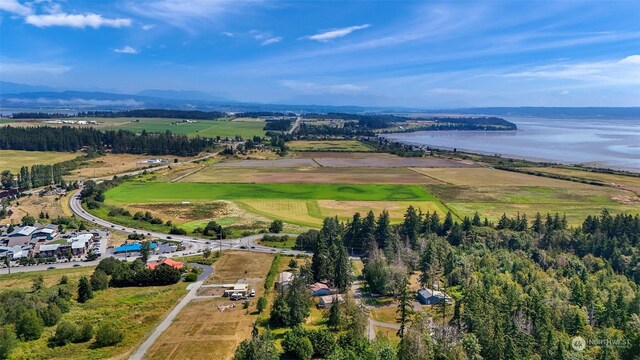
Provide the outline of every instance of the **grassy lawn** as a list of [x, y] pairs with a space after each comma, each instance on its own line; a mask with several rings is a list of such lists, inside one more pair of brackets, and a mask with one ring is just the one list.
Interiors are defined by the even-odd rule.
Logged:
[[73, 159], [80, 155], [76, 153], [60, 152], [32, 151], [10, 150], [0, 150], [0, 171], [5, 170], [9, 170], [15, 174], [19, 171], [20, 167], [25, 166], [30, 167], [36, 164], [52, 164]]
[[295, 246], [296, 242], [296, 238], [294, 237], [289, 237], [288, 240], [284, 241], [274, 241], [260, 240], [257, 242], [261, 245], [277, 248], [288, 249], [293, 249]]
[[[92, 323], [96, 327], [105, 320], [113, 321], [124, 333], [124, 339], [119, 345], [97, 349], [91, 348], [92, 341], [85, 343], [67, 345], [63, 347], [51, 348], [47, 346], [47, 339], [55, 333], [55, 327], [46, 327], [40, 339], [27, 342], [19, 342], [16, 348], [12, 351], [11, 359], [80, 359], [126, 358], [129, 354], [156, 325], [186, 292], [184, 283], [179, 283], [174, 285], [162, 287], [122, 288], [112, 288], [94, 293], [95, 297], [83, 304], [72, 301], [71, 311], [63, 315], [61, 319], [79, 324], [87, 322]], [[66, 275], [72, 284], [77, 282], [80, 276], [92, 274], [94, 267], [83, 267], [81, 268], [63, 269], [5, 275], [0, 278], [0, 289], [22, 290], [30, 291], [34, 276], [43, 275], [46, 287], [56, 284], [62, 275]]]
[[391, 306], [387, 306], [375, 308], [376, 309], [371, 310], [371, 318], [377, 321], [394, 324], [397, 323], [397, 307], [394, 302]]
[[357, 152], [367, 152], [374, 151], [374, 149], [367, 145], [355, 140], [324, 140], [320, 141], [296, 141], [288, 142], [287, 145], [292, 151], [334, 151]]
[[394, 201], [411, 200], [434, 201], [435, 197], [424, 187], [416, 185], [396, 185], [374, 184], [351, 185], [333, 184], [219, 184], [193, 183], [152, 183], [128, 182], [106, 192], [107, 201], [114, 204], [198, 201], [247, 199], [290, 199], [313, 200], [329, 199], [334, 200], [387, 200]]

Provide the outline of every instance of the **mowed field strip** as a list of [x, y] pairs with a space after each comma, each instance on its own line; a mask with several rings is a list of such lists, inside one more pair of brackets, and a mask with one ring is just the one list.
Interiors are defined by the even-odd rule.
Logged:
[[73, 159], [81, 155], [80, 153], [56, 152], [36, 151], [6, 150], [0, 150], [0, 171], [9, 170], [15, 174], [19, 171], [20, 167], [25, 166], [30, 167], [36, 164], [52, 164]]
[[191, 120], [192, 122], [182, 122], [184, 119], [158, 118], [73, 118], [77, 121], [96, 121], [100, 124], [79, 125], [73, 124], [53, 124], [43, 120], [30, 120], [12, 121], [7, 125], [16, 126], [53, 126], [92, 127], [103, 130], [116, 130], [121, 129], [136, 132], [140, 132], [144, 130], [148, 132], [158, 132], [163, 133], [168, 130], [176, 134], [183, 134], [189, 136], [214, 137], [218, 136], [223, 137], [234, 137], [238, 134], [244, 138], [250, 138], [255, 135], [260, 136], [265, 136], [264, 125], [264, 121], [255, 119], [251, 120], [247, 120], [237, 119], [232, 121], [228, 119], [210, 120]]
[[109, 190], [106, 194], [109, 203], [121, 204], [142, 203], [160, 203], [167, 202], [229, 200], [248, 199], [254, 200], [263, 199], [338, 200], [373, 201], [379, 200], [396, 201], [435, 201], [435, 197], [424, 186], [414, 185], [367, 184], [266, 184], [240, 184], [180, 183], [128, 182]]
[[254, 183], [320, 183], [343, 184], [365, 184], [369, 183], [386, 184], [438, 184], [442, 182], [416, 172], [406, 168], [381, 168], [371, 167], [349, 168], [308, 167], [218, 167], [210, 166], [183, 178], [178, 181], [185, 182]]

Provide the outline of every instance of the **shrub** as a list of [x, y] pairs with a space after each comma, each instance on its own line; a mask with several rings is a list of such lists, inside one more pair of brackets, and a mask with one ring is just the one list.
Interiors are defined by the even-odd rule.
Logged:
[[95, 344], [96, 348], [110, 346], [117, 344], [123, 340], [123, 334], [114, 324], [108, 323], [104, 323], [100, 325], [100, 326], [96, 334]]
[[280, 233], [283, 229], [283, 222], [280, 220], [275, 220], [270, 224], [269, 228], [269, 232], [274, 233]]
[[267, 301], [266, 297], [262, 296], [258, 299], [257, 304], [257, 309], [258, 313], [261, 313], [266, 309], [267, 305]]
[[0, 359], [4, 359], [8, 358], [11, 351], [15, 346], [17, 342], [16, 336], [14, 332], [9, 325], [0, 327]]
[[40, 316], [42, 319], [45, 326], [52, 326], [58, 323], [62, 315], [61, 309], [54, 303], [50, 303], [47, 307], [40, 310]]
[[96, 269], [91, 276], [90, 281], [92, 290], [97, 291], [107, 289], [109, 285], [109, 278], [107, 274], [102, 270], [100, 269]]
[[59, 324], [54, 335], [49, 342], [55, 346], [64, 346], [74, 341], [78, 334], [78, 328], [73, 324], [69, 322], [65, 321]]
[[314, 349], [310, 340], [306, 335], [306, 331], [299, 327], [297, 327], [290, 331], [286, 334], [282, 342], [282, 346], [285, 351], [293, 356], [298, 359], [305, 360], [310, 360], [314, 353]]
[[29, 309], [23, 308], [21, 312], [18, 316], [15, 326], [17, 336], [23, 340], [26, 341], [39, 339], [42, 333], [44, 325], [42, 320], [36, 313], [35, 309]]
[[83, 303], [87, 301], [92, 298], [93, 298], [93, 294], [92, 287], [89, 280], [86, 276], [82, 276], [79, 281], [78, 286], [78, 296], [77, 300], [79, 303]]
[[86, 342], [92, 339], [94, 334], [94, 330], [92, 325], [89, 323], [85, 323], [82, 327], [78, 332], [76, 337], [74, 338], [73, 342], [78, 343]]
[[196, 282], [198, 277], [196, 273], [190, 272], [185, 275], [184, 280], [186, 282]]

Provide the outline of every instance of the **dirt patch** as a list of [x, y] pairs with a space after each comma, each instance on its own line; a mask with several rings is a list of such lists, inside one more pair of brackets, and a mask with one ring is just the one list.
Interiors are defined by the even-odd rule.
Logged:
[[617, 196], [613, 196], [612, 199], [620, 203], [625, 204], [640, 204], [640, 198], [639, 196], [619, 195]]
[[318, 165], [311, 159], [299, 159], [283, 158], [285, 159], [269, 160], [232, 160], [215, 164], [214, 167], [317, 167]]
[[154, 215], [164, 219], [178, 220], [180, 222], [198, 220], [205, 220], [214, 218], [240, 216], [241, 210], [232, 203], [227, 201], [216, 201], [214, 202], [186, 204], [165, 203], [153, 204], [133, 204], [127, 207], [130, 212], [141, 211], [143, 212], [148, 211]]
[[241, 279], [253, 278], [254, 285], [257, 281], [254, 279], [258, 278], [262, 281], [271, 264], [273, 256], [269, 254], [246, 252], [224, 252], [220, 259], [217, 260], [214, 266], [214, 274], [205, 282], [208, 284], [214, 284], [235, 283]]
[[324, 158], [316, 157], [312, 158], [323, 167], [337, 167], [341, 168], [362, 167], [412, 167], [433, 168], [456, 167], [471, 167], [473, 166], [466, 163], [446, 159], [432, 158], [355, 158], [351, 159], [347, 158]]

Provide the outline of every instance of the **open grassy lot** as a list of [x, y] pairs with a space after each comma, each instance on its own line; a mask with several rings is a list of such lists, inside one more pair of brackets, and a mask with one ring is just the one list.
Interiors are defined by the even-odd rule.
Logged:
[[247, 252], [245, 251], [225, 251], [217, 261], [214, 266], [214, 274], [206, 282], [207, 284], [216, 283], [234, 283], [241, 279], [249, 279], [264, 278], [270, 267], [273, 256], [272, 254]]
[[0, 171], [5, 170], [9, 170], [16, 174], [22, 166], [30, 167], [35, 164], [52, 164], [73, 159], [80, 155], [76, 153], [58, 152], [34, 151], [8, 150], [0, 150]]
[[175, 202], [188, 201], [196, 202], [201, 201], [246, 199], [261, 199], [265, 200], [276, 199], [321, 200], [328, 199], [336, 200], [365, 201], [434, 201], [435, 197], [425, 188], [417, 185], [364, 184], [357, 185], [337, 184], [297, 184], [293, 187], [289, 184], [216, 184], [194, 183], [167, 183], [127, 182], [106, 192], [107, 202], [115, 204]]
[[293, 141], [286, 144], [292, 151], [335, 151], [358, 152], [367, 152], [375, 150], [367, 145], [355, 140], [322, 140], [318, 141]]
[[15, 126], [61, 126], [86, 127], [92, 127], [104, 130], [113, 130], [122, 129], [137, 132], [144, 130], [148, 132], [165, 132], [167, 129], [173, 133], [191, 136], [214, 137], [219, 136], [223, 138], [239, 135], [245, 138], [249, 138], [255, 135], [264, 136], [264, 121], [256, 119], [247, 121], [231, 121], [227, 119], [211, 120], [197, 120], [194, 122], [183, 122], [183, 119], [153, 118], [73, 118], [75, 120], [98, 121], [99, 125], [52, 124], [45, 120], [29, 121], [13, 121], [8, 125]]
[[[23, 197], [16, 201], [12, 202], [10, 207], [13, 212], [12, 215], [0, 220], [0, 224], [8, 224], [10, 223], [17, 224], [21, 223], [21, 219], [26, 215], [31, 215], [37, 219], [41, 211], [49, 214], [50, 219], [56, 218], [58, 216], [70, 216], [72, 213], [68, 205], [70, 194], [66, 195], [67, 196], [50, 195], [42, 197], [35, 195]], [[51, 220], [44, 220], [47, 222]]]
[[[62, 319], [76, 323], [90, 322], [96, 326], [107, 319], [117, 324], [124, 334], [124, 339], [119, 345], [97, 349], [91, 347], [92, 341], [85, 343], [67, 345], [63, 347], [50, 348], [47, 344], [47, 339], [55, 333], [55, 327], [47, 327], [39, 340], [19, 343], [12, 353], [11, 359], [102, 359], [106, 358], [119, 359], [126, 359], [129, 354], [147, 333], [153, 329], [166, 312], [170, 310], [185, 292], [185, 283], [180, 283], [175, 285], [163, 287], [123, 288], [112, 288], [94, 293], [95, 297], [84, 304], [80, 304], [72, 301], [71, 311], [63, 315]], [[71, 283], [75, 284], [81, 275], [90, 275], [94, 267], [77, 268], [13, 274], [0, 276], [0, 290], [13, 289], [29, 290], [33, 279], [39, 275], [43, 275], [46, 286], [50, 286], [57, 283], [62, 275], [67, 275]]]
[[[158, 156], [151, 156], [127, 154], [107, 154], [107, 155], [92, 159], [83, 162], [80, 168], [72, 171], [69, 178], [76, 179], [81, 179], [98, 178], [110, 176], [121, 173], [138, 170], [160, 165], [166, 165], [168, 163], [155, 164], [148, 164], [146, 161], [153, 158], [158, 158]], [[167, 156], [159, 156], [163, 159], [167, 159], [169, 165], [177, 159], [180, 161], [185, 161], [193, 159], [189, 157]]]
[[404, 213], [410, 204], [425, 211], [445, 213], [446, 209], [437, 200], [427, 201], [347, 201], [323, 200], [242, 200], [237, 203], [251, 212], [256, 213], [272, 219], [280, 219], [289, 223], [316, 228], [320, 226], [325, 217], [337, 216], [343, 220], [350, 219], [356, 211], [364, 215], [370, 210], [377, 214], [384, 210], [388, 210], [392, 223], [401, 222]]
[[572, 169], [552, 167], [538, 167], [536, 168], [530, 168], [531, 170], [551, 174], [563, 175], [572, 177], [578, 179], [590, 181], [599, 181], [614, 186], [621, 186], [630, 188], [636, 191], [640, 192], [640, 177], [628, 176], [613, 174], [600, 173], [576, 169]]
[[178, 180], [184, 182], [247, 183], [251, 182], [262, 183], [306, 183], [359, 184], [375, 183], [380, 184], [437, 184], [442, 182], [416, 172], [406, 168], [372, 168], [368, 167], [352, 168], [306, 167], [228, 167], [208, 166], [199, 171]]
[[580, 224], [588, 214], [598, 214], [605, 208], [614, 213], [625, 212], [633, 214], [639, 213], [640, 205], [639, 198], [630, 192], [604, 187], [592, 186], [568, 182], [570, 184], [562, 187], [540, 186], [475, 186], [433, 185], [429, 187], [432, 192], [459, 216], [472, 216], [476, 211], [482, 215], [494, 220], [498, 219], [503, 213], [514, 217], [517, 213], [526, 214], [531, 220], [538, 211], [543, 214], [547, 212], [565, 214], [570, 224], [575, 225]]
[[542, 177], [484, 167], [476, 168], [414, 168], [413, 170], [420, 173], [447, 184], [467, 186], [540, 186], [563, 188], [581, 186], [588, 186], [573, 182]]
[[220, 283], [230, 283], [242, 278], [253, 279], [257, 297], [252, 299], [250, 309], [242, 309], [241, 303], [237, 302], [237, 308], [220, 312], [217, 305], [228, 305], [233, 303], [226, 298], [214, 298], [196, 299], [190, 302], [178, 315], [171, 325], [150, 349], [145, 359], [231, 359], [239, 342], [251, 336], [252, 325], [258, 317], [255, 311], [255, 303], [257, 298], [263, 294], [263, 282], [270, 267], [273, 255], [242, 252], [224, 252], [214, 265], [214, 276], [207, 282]]

